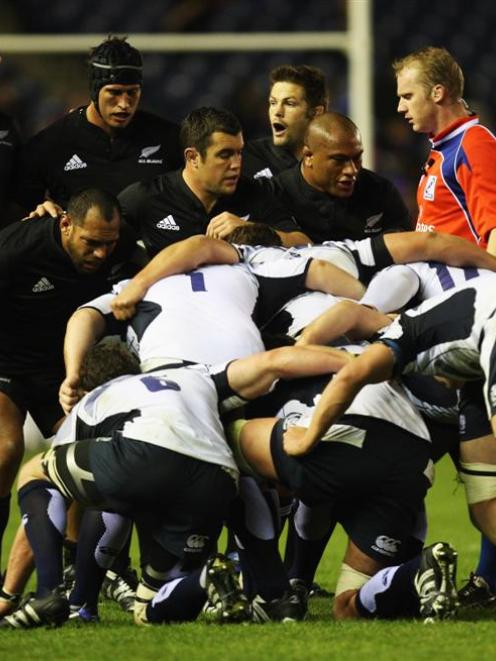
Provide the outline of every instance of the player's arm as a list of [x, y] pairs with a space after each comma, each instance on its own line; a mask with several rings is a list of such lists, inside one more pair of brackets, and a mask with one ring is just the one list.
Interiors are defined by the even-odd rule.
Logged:
[[343, 270], [323, 260], [313, 259], [310, 264], [306, 275], [305, 286], [311, 290], [320, 291], [338, 296], [359, 300], [363, 295], [365, 291], [365, 286], [357, 279]]
[[345, 351], [333, 348], [309, 345], [305, 347], [283, 347], [260, 353], [241, 359], [236, 360], [229, 364], [227, 371], [227, 376], [230, 387], [238, 394], [245, 399], [253, 399], [267, 393], [277, 379], [288, 379], [334, 373], [338, 371], [354, 358]]
[[391, 319], [386, 315], [376, 310], [351, 301], [340, 301], [318, 317], [304, 329], [297, 341], [297, 345], [301, 346], [309, 344], [326, 344], [345, 334], [350, 340], [361, 340], [370, 338], [377, 331], [391, 323]]
[[290, 430], [285, 434], [284, 443], [284, 448], [287, 454], [296, 456], [305, 454], [311, 450], [322, 437], [332, 424], [336, 423], [340, 416], [345, 412], [361, 389], [367, 384], [378, 383], [391, 378], [395, 361], [393, 352], [383, 344], [378, 343], [367, 348], [365, 352], [352, 360], [340, 370], [323, 391], [313, 415], [309, 427], [305, 430], [296, 426], [294, 433]]
[[496, 271], [496, 257], [483, 250], [476, 245], [460, 237], [436, 232], [401, 232], [401, 233], [384, 234], [384, 242], [395, 264], [403, 264], [416, 261], [437, 261], [451, 266], [483, 268]]
[[387, 313], [399, 310], [406, 306], [418, 292], [420, 288], [420, 280], [417, 274], [412, 268], [407, 265], [394, 265], [378, 272], [373, 278], [369, 284], [365, 293], [359, 303], [376, 309], [383, 313]]
[[41, 218], [47, 215], [51, 216], [53, 218], [58, 218], [65, 213], [62, 207], [53, 201], [51, 200], [45, 200], [38, 204], [35, 209], [29, 212], [25, 219], [30, 218]]
[[224, 241], [207, 237], [199, 234], [166, 247], [155, 256], [128, 284], [114, 299], [112, 303], [112, 310], [116, 318], [120, 320], [129, 319], [135, 312], [136, 305], [142, 300], [150, 286], [162, 278], [168, 276], [191, 271], [204, 264], [237, 264], [240, 260], [239, 253], [235, 247]]
[[[211, 238], [224, 239], [235, 229], [239, 226], [250, 224], [256, 224], [243, 219], [232, 213], [225, 211], [211, 219], [206, 231], [206, 236]], [[288, 247], [305, 245], [311, 242], [310, 238], [305, 234], [299, 230], [291, 231], [285, 231], [275, 228], [273, 228], [280, 237], [284, 247]]]
[[496, 257], [496, 229], [493, 229], [490, 233], [488, 237], [487, 248], [487, 253], [491, 255]]
[[307, 245], [313, 243], [311, 239], [306, 234], [301, 231], [284, 231], [275, 229], [276, 233], [280, 236], [282, 243], [283, 247], [294, 247]]
[[67, 415], [82, 395], [79, 388], [79, 379], [80, 369], [84, 358], [91, 347], [106, 333], [106, 322], [104, 317], [98, 310], [88, 307], [77, 309], [68, 321], [64, 343], [64, 356], [66, 371], [66, 376], [59, 389], [59, 400], [64, 411]]

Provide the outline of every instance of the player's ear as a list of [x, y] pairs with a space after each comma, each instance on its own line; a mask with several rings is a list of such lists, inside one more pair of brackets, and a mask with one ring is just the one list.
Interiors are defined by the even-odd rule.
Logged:
[[198, 166], [200, 155], [196, 148], [192, 147], [187, 147], [184, 152], [185, 163], [191, 165], [196, 168]]
[[312, 167], [312, 161], [313, 153], [309, 147], [306, 143], [303, 147], [302, 155], [303, 161], [306, 167]]
[[438, 85], [434, 85], [431, 91], [431, 97], [437, 104], [445, 98], [446, 92], [445, 88], [443, 85], [437, 84]]
[[63, 234], [67, 235], [70, 231], [72, 227], [72, 221], [68, 213], [64, 212], [60, 215], [59, 220], [59, 226], [62, 233]]

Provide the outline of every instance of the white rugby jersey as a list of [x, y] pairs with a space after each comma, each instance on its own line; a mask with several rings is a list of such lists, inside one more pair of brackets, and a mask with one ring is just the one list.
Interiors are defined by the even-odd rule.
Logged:
[[[358, 394], [344, 415], [342, 421], [331, 426], [322, 439], [326, 441], [339, 441], [360, 445], [364, 437], [364, 432], [346, 421], [346, 416], [355, 415], [370, 417], [389, 422], [423, 439], [430, 441], [430, 435], [423, 419], [418, 411], [409, 400], [403, 386], [397, 380], [377, 384], [367, 385]], [[286, 419], [288, 425], [295, 425], [308, 427], [315, 407], [321, 396], [321, 389], [324, 379], [315, 379], [315, 385], [317, 390], [313, 392], [307, 388], [301, 397], [296, 396], [285, 403], [281, 408], [277, 415]], [[365, 348], [360, 345], [346, 345], [345, 349], [360, 354]]]
[[496, 352], [494, 348], [496, 341], [496, 299], [494, 287], [490, 286], [494, 279], [479, 278], [470, 286], [458, 287], [426, 301], [416, 308], [406, 311], [381, 333], [380, 340], [392, 349], [396, 357], [396, 369], [398, 373], [418, 372], [433, 375], [442, 375], [456, 380], [469, 381], [486, 377], [485, 394], [489, 412], [492, 416], [496, 407]]
[[218, 392], [206, 366], [196, 365], [187, 367], [160, 370], [152, 373], [120, 377], [101, 386], [86, 395], [74, 408], [63, 429], [56, 436], [54, 445], [90, 438], [109, 437], [118, 432], [127, 438], [159, 446], [206, 462], [220, 465], [237, 471], [237, 467], [226, 441], [218, 410], [219, 400], [224, 394]]
[[[127, 342], [139, 357], [144, 371], [160, 366], [165, 359], [174, 358], [209, 364], [213, 364], [247, 356], [265, 349], [255, 321], [256, 317], [266, 318], [272, 310], [277, 309], [296, 292], [302, 292], [310, 260], [299, 258], [249, 266], [243, 264], [206, 266], [189, 273], [171, 276], [164, 278], [151, 286], [127, 328]], [[114, 293], [103, 296], [88, 303], [83, 307], [93, 307], [109, 318], [111, 314], [110, 304], [113, 298], [126, 285], [125, 281], [114, 287]]]
[[[360, 302], [374, 307], [385, 313], [400, 309], [409, 303], [414, 296], [417, 304], [439, 294], [459, 286], [469, 286], [480, 278], [486, 278], [493, 279], [492, 287], [496, 285], [496, 273], [485, 269], [478, 269], [474, 267], [453, 267], [437, 262], [416, 262], [403, 265], [395, 265], [388, 267], [381, 271], [373, 278]], [[486, 286], [492, 286], [489, 281]]]
[[[338, 267], [364, 282], [368, 282], [378, 270], [392, 263], [392, 259], [384, 244], [383, 236], [360, 240], [328, 241], [321, 245], [312, 245], [294, 248], [236, 246], [243, 251], [245, 262], [251, 265], [262, 265], [282, 258], [291, 259], [296, 257], [321, 259]], [[267, 321], [262, 327], [265, 332], [276, 334], [286, 334], [294, 338], [311, 322], [343, 298], [320, 292], [304, 292], [290, 300]]]
[[308, 325], [323, 313], [340, 301], [345, 299], [321, 292], [312, 291], [306, 292], [292, 299], [286, 304], [264, 325], [263, 330], [269, 333], [276, 334], [286, 334], [294, 338]]
[[306, 258], [312, 258], [324, 260], [342, 269], [367, 284], [379, 270], [393, 264], [393, 260], [381, 236], [359, 240], [327, 241], [320, 245], [311, 245], [287, 248], [279, 247], [264, 247], [236, 246], [244, 251], [244, 258], [247, 263], [256, 264], [278, 259], [282, 256], [289, 258], [296, 255]]

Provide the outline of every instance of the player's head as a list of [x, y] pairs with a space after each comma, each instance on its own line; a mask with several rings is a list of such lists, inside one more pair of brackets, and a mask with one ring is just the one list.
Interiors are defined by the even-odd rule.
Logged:
[[320, 115], [309, 124], [305, 137], [304, 144], [302, 166], [302, 173], [306, 181], [316, 189], [336, 197], [345, 198], [350, 197], [353, 193], [358, 174], [362, 166], [363, 147], [360, 132], [351, 119], [339, 113], [331, 112]]
[[240, 245], [269, 246], [282, 246], [282, 241], [279, 235], [274, 229], [264, 223], [246, 223], [235, 228], [225, 239], [227, 242]]
[[190, 112], [181, 124], [180, 137], [184, 153], [186, 167], [189, 177], [193, 179], [197, 187], [214, 195], [227, 195], [235, 192], [241, 170], [241, 152], [244, 144], [240, 122], [235, 115], [228, 111], [211, 107], [201, 107]]
[[142, 59], [139, 51], [127, 43], [125, 39], [113, 36], [109, 36], [106, 40], [90, 51], [88, 63], [89, 67], [89, 74], [90, 92], [92, 103], [106, 126], [114, 130], [125, 128], [131, 121], [137, 109], [141, 94], [142, 80]]
[[309, 123], [313, 118], [326, 111], [328, 104], [328, 90], [324, 74], [320, 69], [305, 65], [282, 65], [272, 70], [270, 74], [269, 114], [274, 145], [285, 147], [299, 157], [303, 143], [303, 138]]
[[456, 104], [463, 104], [464, 77], [460, 66], [445, 48], [428, 47], [416, 51], [401, 59], [396, 60], [392, 65], [397, 79], [398, 112], [404, 115], [416, 132], [429, 133], [435, 132], [437, 128], [437, 119], [440, 107], [452, 106]]
[[140, 373], [140, 366], [137, 358], [127, 347], [124, 343], [111, 341], [102, 341], [91, 348], [84, 358], [81, 365], [79, 383], [82, 390], [88, 392], [92, 390], [100, 385], [120, 376]]
[[67, 212], [63, 214], [60, 220], [60, 226], [62, 247], [68, 254], [76, 269], [81, 273], [92, 274], [98, 271], [113, 251], [118, 240], [120, 228], [120, 207], [116, 197], [100, 189], [87, 189], [72, 196], [68, 202]]

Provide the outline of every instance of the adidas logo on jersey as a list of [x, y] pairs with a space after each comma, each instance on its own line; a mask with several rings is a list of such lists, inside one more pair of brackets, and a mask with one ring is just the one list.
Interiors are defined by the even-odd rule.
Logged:
[[33, 286], [32, 291], [34, 293], [38, 293], [47, 291], [55, 289], [54, 285], [45, 277], [43, 277]]
[[87, 167], [87, 163], [81, 160], [77, 154], [74, 154], [64, 166], [64, 171], [69, 171], [86, 168]]
[[164, 159], [159, 159], [155, 158], [155, 159], [149, 158], [154, 154], [160, 150], [162, 144], [157, 144], [159, 145], [155, 145], [142, 148], [141, 152], [138, 158], [138, 162], [141, 164], [162, 164]]
[[176, 223], [172, 215], [168, 215], [168, 216], [157, 222], [156, 227], [160, 229], [170, 230], [175, 231], [179, 231], [180, 227]]
[[268, 178], [272, 178], [273, 174], [270, 168], [264, 168], [253, 175], [254, 180], [255, 179], [263, 177]]

